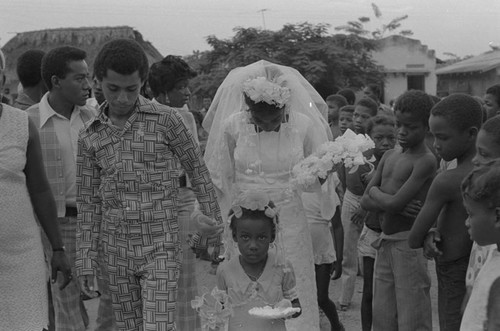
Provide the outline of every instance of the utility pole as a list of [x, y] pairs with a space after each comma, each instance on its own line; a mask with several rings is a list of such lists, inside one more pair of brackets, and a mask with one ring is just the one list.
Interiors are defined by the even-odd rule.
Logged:
[[267, 9], [262, 9], [257, 11], [258, 12], [260, 12], [262, 16], [263, 25], [263, 29], [266, 30], [266, 26], [264, 12], [269, 10]]

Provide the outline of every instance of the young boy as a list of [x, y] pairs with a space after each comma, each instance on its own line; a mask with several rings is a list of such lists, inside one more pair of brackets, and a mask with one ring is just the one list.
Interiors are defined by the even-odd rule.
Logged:
[[401, 148], [390, 150], [384, 154], [373, 178], [368, 185], [361, 201], [361, 205], [364, 209], [382, 212], [381, 235], [374, 245], [378, 250], [374, 268], [373, 331], [406, 330], [432, 330], [432, 318], [430, 296], [430, 279], [427, 270], [427, 262], [423, 255], [422, 249], [415, 251], [408, 247], [407, 238], [419, 206], [414, 200], [423, 201], [436, 171], [436, 159], [425, 145], [425, 137], [428, 130], [429, 114], [433, 104], [428, 95], [421, 91], [406, 91], [398, 98], [395, 105], [398, 139]]
[[[342, 287], [339, 301], [340, 309], [344, 311], [348, 309], [350, 305], [354, 290], [355, 282], [358, 271], [358, 260], [357, 247], [358, 241], [362, 228], [362, 220], [364, 219], [366, 212], [360, 208], [360, 201], [367, 183], [363, 181], [363, 176], [370, 171], [369, 165], [361, 166], [356, 172], [350, 174], [348, 169], [339, 170], [341, 181], [345, 186], [345, 192], [341, 212], [342, 224], [344, 228], [344, 256], [342, 266]], [[364, 134], [366, 131], [371, 118], [377, 115], [377, 104], [371, 98], [362, 98], [356, 105], [353, 113], [354, 127], [355, 132]]]
[[460, 329], [464, 331], [500, 330], [500, 314], [498, 314], [500, 307], [500, 218], [500, 164], [498, 160], [492, 163], [481, 166], [468, 175], [462, 184], [463, 201], [469, 216], [466, 222], [471, 238], [479, 245], [483, 246], [492, 245], [490, 256], [481, 269], [474, 283], [471, 296], [464, 313]]
[[355, 130], [354, 129], [353, 120], [354, 106], [348, 105], [343, 107], [342, 107], [339, 112], [339, 128], [342, 135], [344, 134], [347, 129]]
[[[361, 322], [363, 331], [370, 331], [372, 326], [372, 309], [373, 287], [373, 268], [376, 255], [376, 251], [371, 245], [379, 236], [381, 232], [380, 219], [380, 212], [368, 212], [365, 218], [360, 225], [363, 227], [358, 244], [358, 252], [361, 257], [363, 262], [363, 291], [361, 303]], [[376, 169], [384, 153], [395, 147], [396, 139], [396, 130], [395, 121], [393, 117], [382, 115], [377, 115], [371, 119], [367, 129], [367, 134], [371, 137], [375, 144], [373, 154], [376, 159], [374, 163]], [[375, 173], [372, 171], [364, 177], [364, 182], [369, 182]]]
[[[463, 179], [473, 168], [472, 160], [475, 155], [475, 143], [478, 131], [482, 123], [482, 111], [480, 106], [473, 97], [463, 94], [454, 94], [447, 97], [435, 105], [432, 109], [429, 121], [430, 130], [434, 136], [434, 145], [437, 151], [444, 161], [450, 161], [457, 158], [457, 168], [450, 170], [445, 170], [437, 175], [430, 188], [424, 204], [416, 219], [409, 236], [409, 247], [414, 248], [419, 248], [423, 246], [425, 255], [430, 258], [436, 258], [436, 268], [438, 283], [438, 307], [440, 326], [440, 330], [458, 330], [460, 326], [461, 316], [460, 308], [465, 294], [465, 280], [472, 242], [469, 237], [465, 223], [467, 214], [463, 206], [460, 186]], [[429, 231], [434, 224], [437, 219], [437, 228]]]
[[486, 91], [486, 93], [484, 97], [484, 108], [486, 109], [487, 117], [488, 119], [500, 114], [500, 84], [496, 84], [494, 85], [489, 87]]
[[95, 59], [94, 69], [107, 102], [103, 104], [97, 117], [86, 123], [80, 133], [78, 144], [77, 172], [77, 195], [78, 213], [76, 238], [77, 248], [76, 268], [80, 281], [84, 275], [93, 276], [97, 265], [97, 247], [99, 242], [103, 244], [105, 267], [109, 274], [109, 288], [112, 299], [117, 328], [121, 330], [174, 330], [178, 279], [181, 260], [181, 244], [179, 235], [178, 214], [179, 161], [189, 177], [203, 214], [222, 223], [216, 192], [198, 147], [183, 121], [173, 108], [153, 103], [138, 94], [148, 75], [148, 60], [144, 51], [138, 43], [130, 39], [115, 39], [104, 45]]
[[343, 96], [339, 95], [331, 95], [326, 98], [326, 102], [328, 106], [328, 122], [334, 139], [342, 134], [339, 128], [339, 110], [343, 107], [347, 105], [347, 101]]

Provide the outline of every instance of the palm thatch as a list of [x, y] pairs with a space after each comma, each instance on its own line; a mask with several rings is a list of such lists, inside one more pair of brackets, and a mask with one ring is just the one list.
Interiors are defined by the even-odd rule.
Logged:
[[18, 33], [1, 48], [6, 57], [7, 71], [6, 69], [7, 85], [11, 87], [11, 91], [15, 91], [18, 81], [16, 71], [16, 60], [21, 54], [30, 49], [39, 49], [46, 52], [54, 48], [64, 46], [72, 46], [80, 48], [87, 52], [87, 62], [92, 73], [94, 60], [97, 54], [104, 44], [112, 39], [125, 38], [135, 39], [144, 48], [150, 64], [161, 60], [163, 57], [157, 49], [149, 42], [144, 40], [143, 36], [139, 32], [128, 26], [119, 26], [117, 27], [91, 27], [50, 29]]

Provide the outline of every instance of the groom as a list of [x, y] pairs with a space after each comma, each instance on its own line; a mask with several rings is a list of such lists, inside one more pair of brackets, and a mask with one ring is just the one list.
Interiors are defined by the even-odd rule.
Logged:
[[148, 75], [148, 60], [144, 51], [138, 43], [129, 39], [118, 39], [109, 42], [99, 51], [94, 64], [94, 72], [101, 85], [106, 102], [101, 106], [99, 115], [93, 120], [88, 122], [80, 134], [77, 168], [78, 210], [78, 228], [77, 235], [78, 255], [76, 263], [78, 276], [93, 275], [97, 264], [97, 243], [102, 241], [117, 327], [121, 330], [176, 330], [174, 321], [181, 254], [177, 213], [179, 180], [178, 159], [187, 173], [203, 214], [214, 220], [214, 226], [200, 235], [207, 237], [215, 233], [222, 221], [215, 191], [208, 171], [203, 161], [199, 148], [181, 118], [174, 109], [149, 101], [138, 94]]

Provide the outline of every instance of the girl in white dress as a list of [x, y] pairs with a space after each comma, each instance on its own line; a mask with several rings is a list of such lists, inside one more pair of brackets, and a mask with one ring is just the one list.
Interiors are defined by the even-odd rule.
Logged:
[[[287, 330], [319, 330], [319, 314], [317, 301], [311, 238], [299, 191], [290, 185], [291, 171], [294, 165], [315, 151], [317, 147], [328, 140], [330, 132], [325, 118], [327, 106], [319, 95], [305, 79], [294, 69], [263, 61], [260, 61], [245, 67], [237, 68], [230, 72], [218, 90], [204, 123], [205, 129], [210, 132], [205, 157], [213, 181], [218, 189], [219, 201], [223, 215], [227, 215], [233, 199], [239, 192], [257, 189], [265, 191], [278, 207], [283, 221], [281, 225], [285, 255], [292, 263], [296, 272], [297, 292], [302, 304], [303, 310], [301, 317], [287, 321]], [[310, 190], [322, 190], [318, 181]], [[230, 250], [225, 258], [232, 259]]]

